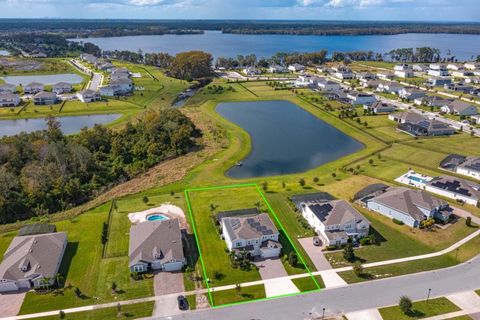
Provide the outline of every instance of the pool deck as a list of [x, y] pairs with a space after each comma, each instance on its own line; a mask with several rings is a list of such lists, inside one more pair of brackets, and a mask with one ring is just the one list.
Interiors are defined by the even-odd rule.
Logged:
[[421, 174], [416, 172], [412, 170], [409, 171], [396, 179], [395, 180], [395, 181], [406, 185], [413, 186], [420, 189], [424, 189], [426, 183], [432, 180], [434, 178], [433, 177]]

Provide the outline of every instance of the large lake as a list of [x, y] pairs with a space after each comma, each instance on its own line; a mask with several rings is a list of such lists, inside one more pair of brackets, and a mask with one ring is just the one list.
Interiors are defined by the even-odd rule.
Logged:
[[[121, 114], [104, 114], [102, 115], [74, 116], [59, 117], [56, 119], [60, 122], [62, 133], [69, 134], [78, 133], [83, 127], [92, 127], [96, 124], [106, 124], [114, 121], [121, 117]], [[36, 118], [34, 119], [2, 120], [0, 120], [0, 137], [18, 134], [22, 132], [32, 132], [45, 129], [47, 126], [45, 118]]]
[[326, 48], [329, 52], [338, 51], [369, 50], [384, 53], [396, 48], [413, 48], [427, 46], [440, 49], [445, 56], [448, 49], [460, 59], [469, 59], [480, 52], [480, 35], [444, 34], [423, 34], [419, 33], [391, 35], [348, 36], [280, 35], [260, 35], [224, 34], [219, 31], [207, 31], [201, 35], [177, 35], [137, 36], [102, 38], [72, 39], [76, 41], [87, 41], [95, 44], [104, 50], [125, 50], [136, 51], [140, 49], [144, 52], [166, 52], [173, 54], [184, 51], [195, 50], [202, 50], [212, 53], [214, 57], [225, 56], [234, 57], [240, 54], [247, 54], [254, 53], [260, 57], [268, 57], [278, 52], [311, 52]]
[[25, 85], [31, 82], [37, 82], [41, 83], [45, 85], [52, 85], [59, 82], [64, 82], [72, 84], [78, 84], [82, 82], [83, 78], [76, 74], [56, 74], [52, 75], [41, 75], [19, 76], [7, 76], [1, 77], [5, 82], [16, 85]]
[[254, 102], [242, 102], [220, 103], [215, 110], [225, 118], [241, 127], [250, 134], [252, 142], [252, 150], [241, 166], [232, 167], [226, 174], [234, 178], [246, 178], [289, 174], [303, 172], [355, 152], [363, 148], [362, 144], [296, 105], [287, 101], [256, 101]]

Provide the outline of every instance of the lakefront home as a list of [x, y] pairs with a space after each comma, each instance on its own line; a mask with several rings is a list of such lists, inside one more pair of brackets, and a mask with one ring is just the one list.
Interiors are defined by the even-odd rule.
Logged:
[[356, 105], [360, 105], [371, 104], [375, 102], [376, 101], [376, 97], [372, 94], [356, 91], [352, 91], [347, 94], [347, 98], [350, 99], [351, 104]]
[[397, 77], [406, 78], [413, 77], [414, 75], [413, 68], [408, 64], [402, 64], [394, 66], [394, 73]]
[[435, 119], [428, 119], [421, 115], [413, 112], [400, 112], [400, 113], [389, 114], [389, 119], [399, 123], [397, 129], [404, 132], [414, 136], [434, 136], [451, 135], [455, 133], [455, 129], [451, 127], [446, 124]]
[[44, 85], [40, 83], [35, 82], [31, 82], [23, 87], [24, 94], [35, 94], [44, 90]]
[[57, 95], [52, 92], [43, 91], [39, 92], [33, 96], [33, 100], [35, 105], [51, 105], [57, 103], [58, 101]]
[[354, 79], [355, 77], [355, 75], [351, 69], [344, 65], [339, 65], [341, 66], [334, 67], [332, 68], [333, 72], [333, 76], [339, 79], [343, 80], [347, 80]]
[[12, 84], [5, 83], [0, 85], [0, 93], [16, 93], [16, 86]]
[[322, 91], [329, 92], [340, 90], [342, 88], [340, 84], [334, 81], [329, 80], [325, 79], [321, 79], [323, 80], [318, 81], [318, 86]]
[[439, 77], [446, 77], [450, 75], [448, 69], [442, 64], [430, 64], [429, 67], [428, 74], [432, 76]]
[[92, 91], [94, 90], [86, 89], [88, 90], [83, 90], [76, 93], [76, 95], [79, 101], [86, 103], [88, 103], [101, 100], [101, 96], [100, 95], [97, 91]]
[[471, 157], [466, 157], [461, 155], [455, 154], [450, 154], [440, 162], [440, 167], [441, 169], [452, 171], [462, 175], [468, 176], [475, 179], [480, 180], [480, 157], [473, 156]]
[[39, 234], [14, 237], [4, 255], [3, 260], [0, 265], [0, 292], [9, 292], [34, 288], [36, 289], [51, 286], [55, 283], [56, 279], [63, 257], [67, 244], [67, 235], [63, 232], [53, 233]]
[[432, 196], [427, 192], [422, 190], [414, 190], [403, 187], [392, 187], [378, 191], [375, 189], [375, 195], [369, 197], [365, 196], [364, 204], [369, 210], [377, 212], [389, 218], [398, 220], [411, 227], [419, 227], [422, 221], [431, 218], [435, 218], [445, 222], [448, 221], [452, 211], [447, 202]]
[[18, 94], [8, 93], [0, 93], [0, 107], [15, 107], [19, 105], [21, 101], [21, 100]]
[[288, 70], [292, 72], [300, 72], [305, 70], [305, 66], [304, 66], [300, 64], [296, 63], [288, 66]]
[[292, 200], [302, 215], [322, 240], [323, 243], [328, 246], [339, 246], [347, 243], [349, 239], [356, 241], [363, 237], [369, 236], [370, 224], [368, 220], [354, 208], [346, 200], [328, 200], [321, 194], [315, 197], [316, 193], [311, 195], [299, 196], [292, 197]]
[[183, 250], [182, 237], [178, 219], [167, 219], [169, 220], [151, 221], [147, 221], [132, 225], [130, 229], [129, 256], [129, 267], [131, 271], [140, 273], [154, 270], [172, 272], [181, 270], [186, 263], [186, 261]]
[[245, 251], [252, 257], [269, 258], [275, 258], [279, 256], [281, 252], [282, 246], [279, 240], [279, 232], [267, 213], [260, 213], [256, 208], [250, 209], [227, 211], [218, 213], [216, 218], [221, 227], [223, 237], [226, 243], [228, 250], [237, 253]]
[[59, 94], [68, 93], [72, 91], [72, 85], [69, 83], [64, 82], [60, 82], [55, 84], [52, 86], [52, 92], [56, 93], [54, 94]]
[[381, 101], [377, 101], [372, 104], [365, 104], [363, 109], [368, 110], [374, 112], [375, 114], [384, 113], [388, 113], [395, 112], [396, 110], [396, 106], [390, 103], [385, 102]]

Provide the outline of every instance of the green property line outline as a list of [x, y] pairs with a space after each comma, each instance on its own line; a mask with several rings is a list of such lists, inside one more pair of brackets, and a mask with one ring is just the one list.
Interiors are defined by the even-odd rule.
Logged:
[[[305, 261], [301, 253], [297, 249], [286, 230], [260, 188], [256, 183], [245, 183], [243, 184], [237, 184], [221, 186], [202, 187], [196, 188], [185, 189], [184, 192], [195, 238], [196, 240], [198, 250], [201, 264], [209, 298], [211, 304], [213, 309], [243, 304], [264, 301], [285, 297], [296, 296], [314, 292], [319, 292], [321, 288]], [[310, 277], [314, 282], [317, 287], [317, 289], [310, 290], [302, 292], [280, 295], [272, 297], [260, 298], [252, 300], [224, 304], [216, 306], [211, 292], [215, 292], [215, 287], [211, 288], [209, 284], [204, 261], [200, 246], [200, 242], [198, 237], [191, 204], [188, 193], [190, 192], [207, 191], [223, 189], [241, 188], [243, 187], [254, 187], [259, 194], [269, 210], [284, 233], [287, 239], [306, 269]]]

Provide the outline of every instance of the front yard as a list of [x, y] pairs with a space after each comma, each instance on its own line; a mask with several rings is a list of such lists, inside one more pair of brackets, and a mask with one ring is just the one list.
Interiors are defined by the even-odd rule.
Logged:
[[395, 306], [384, 308], [379, 309], [379, 311], [382, 316], [384, 320], [404, 320], [419, 319], [431, 317], [457, 311], [460, 311], [460, 308], [445, 298], [439, 298], [435, 299], [431, 299], [427, 302], [428, 301], [419, 301], [413, 303], [413, 311], [409, 314], [405, 314], [400, 310], [399, 306]]

